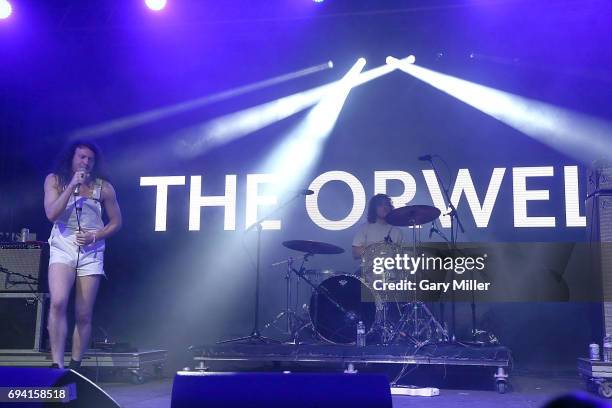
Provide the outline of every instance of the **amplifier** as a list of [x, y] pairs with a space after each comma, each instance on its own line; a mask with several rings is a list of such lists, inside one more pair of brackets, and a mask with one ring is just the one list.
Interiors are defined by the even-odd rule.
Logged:
[[46, 306], [48, 298], [48, 294], [44, 293], [0, 293], [0, 352], [29, 351], [41, 351], [41, 347], [43, 343], [46, 311]]
[[595, 194], [587, 199], [586, 203], [587, 225], [587, 230], [591, 251], [591, 257], [594, 269], [597, 274], [601, 276], [603, 301], [604, 333], [612, 335], [612, 193], [610, 194]]
[[47, 272], [49, 257], [49, 246], [47, 242], [32, 241], [30, 242], [0, 242], [0, 293], [31, 292], [48, 292]]
[[601, 193], [607, 193], [612, 194], [612, 163], [603, 161], [599, 161], [594, 164], [592, 168], [587, 169], [587, 196], [590, 196], [598, 192]]

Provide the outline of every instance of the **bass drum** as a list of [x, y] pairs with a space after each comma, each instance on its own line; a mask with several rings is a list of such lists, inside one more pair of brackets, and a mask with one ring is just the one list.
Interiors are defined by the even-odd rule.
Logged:
[[309, 315], [315, 332], [323, 339], [334, 344], [355, 344], [357, 331], [356, 327], [359, 320], [365, 324], [366, 334], [371, 332], [378, 320], [382, 304], [377, 294], [360, 279], [353, 276], [344, 274], [330, 277], [323, 281], [312, 295], [310, 301]]

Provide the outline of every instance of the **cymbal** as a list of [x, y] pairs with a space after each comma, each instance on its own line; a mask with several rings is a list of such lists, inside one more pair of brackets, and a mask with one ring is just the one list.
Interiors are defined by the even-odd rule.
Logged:
[[409, 205], [392, 210], [386, 217], [386, 221], [390, 224], [396, 226], [412, 226], [425, 224], [433, 221], [440, 216], [441, 212], [438, 208], [427, 205]]
[[284, 241], [282, 245], [289, 249], [307, 253], [312, 254], [340, 254], [345, 252], [344, 249], [332, 244], [321, 242], [305, 240], [292, 240], [288, 241]]

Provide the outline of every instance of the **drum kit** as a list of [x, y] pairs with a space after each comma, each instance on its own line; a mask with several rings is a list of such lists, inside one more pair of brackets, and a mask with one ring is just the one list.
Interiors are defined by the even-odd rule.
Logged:
[[[415, 255], [433, 251], [418, 243], [416, 233], [419, 226], [433, 222], [440, 216], [440, 209], [425, 205], [414, 205], [393, 209], [385, 220], [392, 226], [412, 227], [411, 245], [388, 242], [380, 242], [367, 247], [363, 255], [360, 269], [353, 274], [325, 269], [309, 269], [305, 266], [313, 256], [343, 254], [344, 249], [329, 243], [304, 240], [292, 240], [281, 243], [285, 247], [303, 254], [277, 263], [272, 266], [286, 266], [285, 283], [286, 307], [263, 327], [276, 327], [280, 324], [287, 323], [283, 330], [289, 337], [286, 343], [301, 344], [306, 330], [311, 337], [329, 344], [350, 345], [355, 344], [358, 323], [362, 322], [366, 329], [367, 344], [391, 345], [396, 344], [411, 344], [418, 347], [428, 343], [447, 341], [449, 337], [446, 329], [435, 317], [416, 290], [399, 294], [390, 294], [386, 291], [378, 291], [373, 288], [372, 260], [376, 257], [391, 257], [408, 252]], [[408, 272], [403, 270], [388, 269], [375, 277], [385, 282], [396, 282], [421, 279], [427, 271]], [[310, 289], [310, 299], [300, 307], [300, 282], [304, 282]], [[296, 294], [292, 296], [292, 276], [297, 277]], [[427, 276], [428, 279], [446, 279], [440, 276]]]

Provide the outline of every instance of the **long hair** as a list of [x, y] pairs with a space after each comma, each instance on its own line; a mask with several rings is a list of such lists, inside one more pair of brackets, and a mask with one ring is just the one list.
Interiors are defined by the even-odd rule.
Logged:
[[367, 219], [368, 223], [375, 223], [377, 220], [377, 207], [385, 202], [389, 202], [389, 203], [393, 209], [393, 206], [391, 202], [391, 198], [385, 194], [375, 194], [370, 200], [368, 206]]
[[67, 145], [64, 149], [57, 157], [54, 165], [53, 172], [58, 178], [59, 187], [64, 188], [69, 184], [73, 176], [72, 165], [73, 158], [77, 148], [82, 147], [88, 148], [94, 153], [95, 157], [94, 165], [90, 174], [90, 178], [94, 180], [98, 178], [109, 181], [109, 177], [107, 175], [103, 156], [99, 147], [93, 142], [81, 140], [77, 140]]

